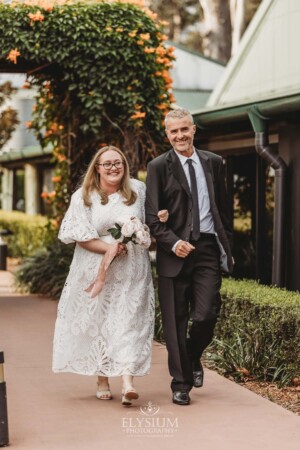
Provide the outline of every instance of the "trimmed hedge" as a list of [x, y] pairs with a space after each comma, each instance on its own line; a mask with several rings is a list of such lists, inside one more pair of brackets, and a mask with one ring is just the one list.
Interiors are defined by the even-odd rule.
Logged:
[[39, 215], [28, 215], [24, 213], [15, 211], [6, 211], [0, 210], [0, 229], [7, 229], [13, 232], [13, 234], [4, 238], [8, 245], [8, 253], [10, 257], [20, 258], [33, 255], [36, 251], [45, 245], [48, 230], [47, 225], [48, 221], [47, 218]]
[[[300, 363], [300, 293], [277, 288], [260, 285], [254, 281], [246, 280], [241, 281], [230, 279], [224, 279], [221, 292], [223, 301], [220, 313], [220, 317], [216, 327], [216, 338], [231, 349], [231, 357], [233, 346], [237, 351], [246, 340], [254, 342], [252, 352], [256, 354], [256, 362], [269, 365], [269, 367], [256, 367], [256, 373], [250, 372], [246, 366], [246, 373], [261, 378], [263, 373], [266, 380], [273, 371], [273, 378], [279, 381], [284, 378], [284, 383], [290, 383], [295, 377], [299, 377]], [[262, 355], [268, 355], [263, 361]], [[239, 345], [235, 345], [237, 341]]]

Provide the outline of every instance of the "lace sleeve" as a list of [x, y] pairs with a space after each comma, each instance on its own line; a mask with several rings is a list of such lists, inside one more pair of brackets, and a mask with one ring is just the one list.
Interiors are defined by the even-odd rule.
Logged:
[[86, 207], [83, 202], [82, 196], [81, 189], [78, 189], [72, 196], [70, 205], [66, 213], [61, 225], [59, 232], [58, 237], [63, 243], [67, 244], [75, 242], [81, 242], [88, 241], [94, 239], [98, 239], [99, 236], [96, 230], [89, 220], [89, 214], [90, 208]]
[[141, 210], [142, 222], [145, 223], [145, 205], [146, 191], [146, 187], [145, 183], [135, 179], [132, 180], [132, 184], [133, 188], [134, 189], [138, 196], [137, 202], [138, 200]]

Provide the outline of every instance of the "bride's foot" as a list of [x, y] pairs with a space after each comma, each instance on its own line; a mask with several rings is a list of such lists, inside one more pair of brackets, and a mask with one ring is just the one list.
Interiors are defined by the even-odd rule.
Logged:
[[110, 389], [107, 379], [102, 380], [97, 382], [97, 388], [96, 397], [101, 400], [110, 400], [112, 399], [112, 395]]
[[104, 387], [100, 385], [99, 387], [99, 384], [97, 389], [96, 396], [96, 397], [101, 400], [111, 400], [112, 398], [112, 394], [110, 390], [109, 386], [104, 386]]
[[130, 406], [132, 404], [132, 400], [135, 400], [139, 398], [139, 395], [135, 388], [132, 386], [127, 386], [127, 387], [122, 389], [122, 405], [126, 406]]

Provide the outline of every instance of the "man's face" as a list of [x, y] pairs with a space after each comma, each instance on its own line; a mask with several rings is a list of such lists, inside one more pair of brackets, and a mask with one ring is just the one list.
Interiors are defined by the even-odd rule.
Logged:
[[168, 118], [166, 125], [166, 133], [169, 140], [174, 149], [178, 152], [184, 156], [191, 156], [193, 152], [193, 143], [194, 135], [196, 130], [196, 126], [192, 123], [189, 117], [185, 117], [181, 118]]

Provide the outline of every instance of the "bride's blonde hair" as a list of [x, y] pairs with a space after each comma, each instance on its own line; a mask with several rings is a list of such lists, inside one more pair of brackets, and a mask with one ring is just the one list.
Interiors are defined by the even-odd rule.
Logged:
[[130, 172], [128, 162], [125, 156], [121, 150], [114, 146], [110, 145], [102, 148], [95, 154], [83, 178], [82, 186], [83, 192], [83, 198], [85, 206], [91, 206], [90, 193], [94, 191], [98, 192], [101, 198], [101, 204], [106, 205], [108, 202], [108, 196], [101, 187], [101, 179], [100, 175], [96, 170], [96, 166], [99, 162], [101, 155], [110, 150], [117, 152], [121, 157], [122, 161], [124, 164], [124, 174], [122, 179], [120, 185], [119, 191], [125, 199], [124, 203], [128, 206], [136, 202], [137, 194], [131, 189], [130, 182], [130, 178], [129, 174]]

